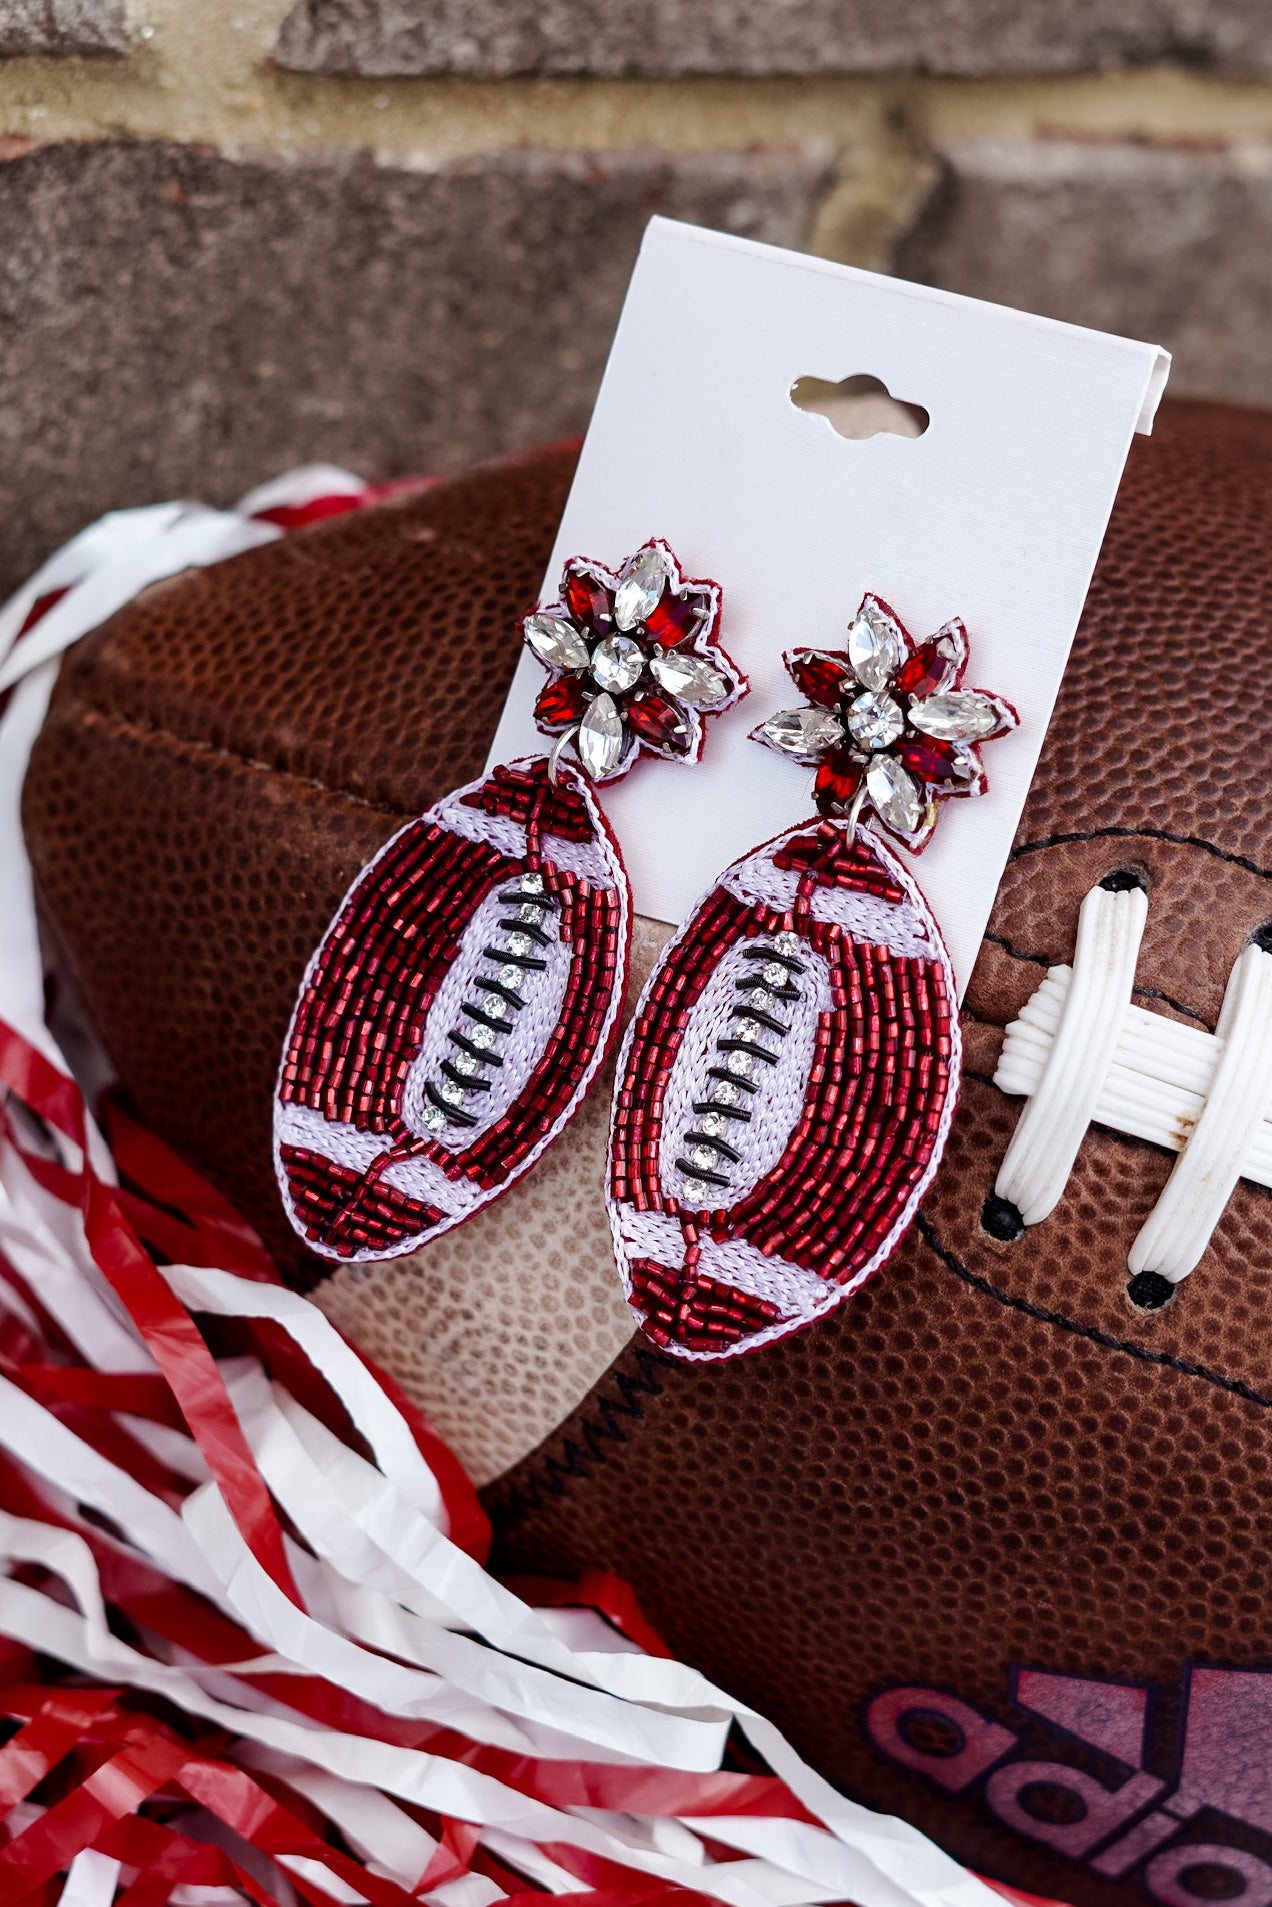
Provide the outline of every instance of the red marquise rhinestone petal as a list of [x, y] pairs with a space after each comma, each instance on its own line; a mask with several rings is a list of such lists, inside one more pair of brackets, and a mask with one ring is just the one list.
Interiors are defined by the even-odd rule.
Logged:
[[669, 588], [664, 588], [662, 596], [645, 620], [645, 627], [649, 635], [662, 648], [672, 648], [689, 639], [695, 632], [702, 618], [706, 598], [682, 597], [673, 596]]
[[565, 575], [563, 587], [564, 600], [574, 621], [597, 636], [604, 637], [613, 633], [613, 595], [593, 577], [582, 570], [568, 570]]
[[788, 665], [789, 672], [800, 691], [816, 706], [830, 708], [835, 707], [843, 692], [844, 682], [853, 680], [847, 654], [806, 650], [793, 652]]
[[630, 728], [643, 740], [655, 749], [683, 755], [689, 752], [693, 738], [691, 727], [679, 705], [654, 689], [637, 693], [625, 706], [624, 713]]
[[890, 692], [903, 694], [916, 699], [924, 699], [943, 690], [955, 674], [957, 659], [949, 653], [950, 644], [943, 638], [934, 638], [923, 643], [903, 664], [892, 681]]
[[939, 787], [962, 784], [966, 786], [972, 777], [968, 772], [968, 754], [949, 743], [922, 736], [902, 738], [895, 751], [903, 766], [917, 779], [928, 785]]
[[564, 675], [547, 681], [540, 691], [535, 706], [535, 718], [540, 727], [563, 728], [581, 719], [586, 711], [587, 703], [579, 678], [572, 675]]
[[862, 764], [846, 750], [838, 750], [826, 757], [818, 767], [814, 790], [816, 804], [822, 813], [833, 813], [850, 805], [861, 782]]

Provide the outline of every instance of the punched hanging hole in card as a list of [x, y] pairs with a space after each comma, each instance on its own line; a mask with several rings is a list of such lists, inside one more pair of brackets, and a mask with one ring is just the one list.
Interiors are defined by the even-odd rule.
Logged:
[[[971, 636], [976, 675], [1021, 714], [1020, 728], [994, 745], [990, 799], [960, 802], [957, 827], [924, 847], [922, 881], [961, 990], [968, 982], [1012, 844], [1133, 430], [1150, 422], [1168, 362], [1154, 347], [1085, 330], [656, 217], [645, 236], [559, 533], [544, 570], [544, 589], [556, 589], [565, 564], [581, 551], [615, 560], [661, 536], [725, 590], [730, 652], [752, 685], [749, 709], [723, 718], [699, 769], [605, 784], [601, 804], [621, 843], [636, 915], [684, 924], [724, 867], [807, 818], [811, 777], [747, 738], [757, 719], [791, 708], [793, 685], [783, 657], [795, 645], [840, 649], [864, 595], [881, 591], [924, 641], [957, 616]], [[924, 408], [932, 422], [919, 438], [880, 432], [869, 442], [844, 442], [824, 415], [798, 407], [814, 378], [838, 396], [854, 396]], [[542, 664], [525, 651], [491, 750], [491, 765], [535, 751]], [[685, 454], [670, 455], [650, 417], [693, 419]], [[695, 294], [668, 328], [666, 286], [692, 282]]]
[[880, 378], [870, 374], [855, 374], [834, 382], [810, 375], [798, 377], [790, 387], [790, 401], [798, 410], [825, 418], [839, 437], [860, 442], [883, 433], [916, 439], [928, 429], [930, 414], [921, 406], [894, 397]]

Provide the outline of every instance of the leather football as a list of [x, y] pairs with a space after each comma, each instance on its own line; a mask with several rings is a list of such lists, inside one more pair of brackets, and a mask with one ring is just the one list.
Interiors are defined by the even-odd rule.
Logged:
[[[1212, 1033], [1232, 966], [1272, 917], [1272, 829], [1266, 759], [1272, 728], [1272, 416], [1179, 402], [1133, 448], [1054, 717], [962, 1013], [965, 1078], [946, 1155], [914, 1225], [878, 1276], [838, 1309], [752, 1355], [704, 1365], [671, 1358], [634, 1330], [614, 1266], [604, 1208], [605, 1078], [574, 1125], [502, 1201], [405, 1258], [335, 1265], [306, 1251], [285, 1221], [271, 1165], [271, 1101], [300, 976], [357, 871], [413, 816], [480, 772], [571, 479], [571, 453], [546, 452], [321, 525], [146, 591], [67, 656], [26, 781], [24, 816], [53, 991], [62, 1022], [91, 1028], [141, 1117], [229, 1195], [259, 1228], [285, 1273], [406, 1384], [484, 1487], [502, 1569], [565, 1576], [602, 1565], [626, 1576], [671, 1648], [780, 1724], [804, 1755], [854, 1798], [909, 1819], [978, 1872], [1087, 1907], [1272, 1899], [1272, 1209], [1261, 1186], [1239, 1179], [1197, 1268], [1169, 1296], [1131, 1282], [1127, 1255], [1176, 1163], [1172, 1150], [1092, 1124], [1051, 1217], [1025, 1228], [993, 1187], [1023, 1103], [993, 1083], [1003, 1038], [1051, 967], [1072, 961], [1082, 899], [1110, 875], [1148, 890], [1134, 1002], [1163, 1020]], [[639, 984], [671, 927], [637, 921], [631, 980]]]

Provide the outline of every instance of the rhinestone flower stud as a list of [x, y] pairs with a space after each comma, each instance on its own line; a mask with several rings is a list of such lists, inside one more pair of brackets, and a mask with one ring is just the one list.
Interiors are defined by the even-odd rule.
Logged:
[[627, 772], [642, 749], [669, 761], [696, 762], [702, 753], [705, 718], [730, 708], [746, 691], [747, 681], [718, 643], [721, 589], [712, 581], [684, 578], [674, 553], [662, 540], [650, 540], [615, 573], [579, 557], [566, 564], [559, 602], [537, 609], [521, 624], [525, 641], [550, 674], [534, 706], [540, 732], [557, 737], [556, 753], [572, 740], [584, 770], [593, 782], [613, 781]]
[[1017, 712], [999, 696], [961, 686], [969, 655], [967, 632], [961, 620], [950, 621], [932, 638], [916, 644], [884, 600], [867, 594], [851, 625], [845, 650], [794, 649], [785, 655], [786, 668], [810, 705], [782, 711], [753, 731], [752, 738], [802, 763], [816, 766], [815, 800], [821, 814], [831, 817], [857, 813], [868, 804], [884, 828], [915, 853], [930, 839], [942, 798], [983, 794], [987, 786], [978, 746], [1018, 726]]

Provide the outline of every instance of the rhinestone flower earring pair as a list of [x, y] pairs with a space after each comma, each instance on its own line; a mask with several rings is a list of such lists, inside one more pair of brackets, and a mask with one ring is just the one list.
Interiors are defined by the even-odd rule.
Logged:
[[[1017, 724], [1002, 699], [964, 687], [967, 635], [958, 621], [917, 645], [881, 598], [865, 597], [843, 650], [794, 650], [785, 660], [807, 703], [769, 718], [753, 738], [815, 770], [816, 815], [729, 866], [670, 942], [646, 984], [621, 1053], [611, 1121], [608, 1205], [622, 1285], [638, 1323], [666, 1352], [698, 1361], [743, 1353], [810, 1322], [851, 1294], [891, 1253], [936, 1171], [954, 1110], [960, 1059], [953, 972], [921, 891], [865, 817], [915, 853], [930, 837], [941, 798], [985, 792], [978, 745]], [[567, 1125], [611, 1047], [624, 994], [632, 907], [626, 871], [593, 791], [647, 755], [691, 765], [702, 757], [706, 720], [739, 702], [748, 684], [719, 644], [721, 589], [685, 574], [668, 545], [652, 539], [615, 573], [585, 558], [567, 563], [558, 600], [526, 617], [522, 635], [549, 673], [534, 714], [551, 747], [455, 792], [398, 833], [356, 879], [307, 969], [286, 1042], [275, 1101], [275, 1160], [289, 1219], [316, 1253], [345, 1261], [395, 1256], [436, 1238], [502, 1195]]]

